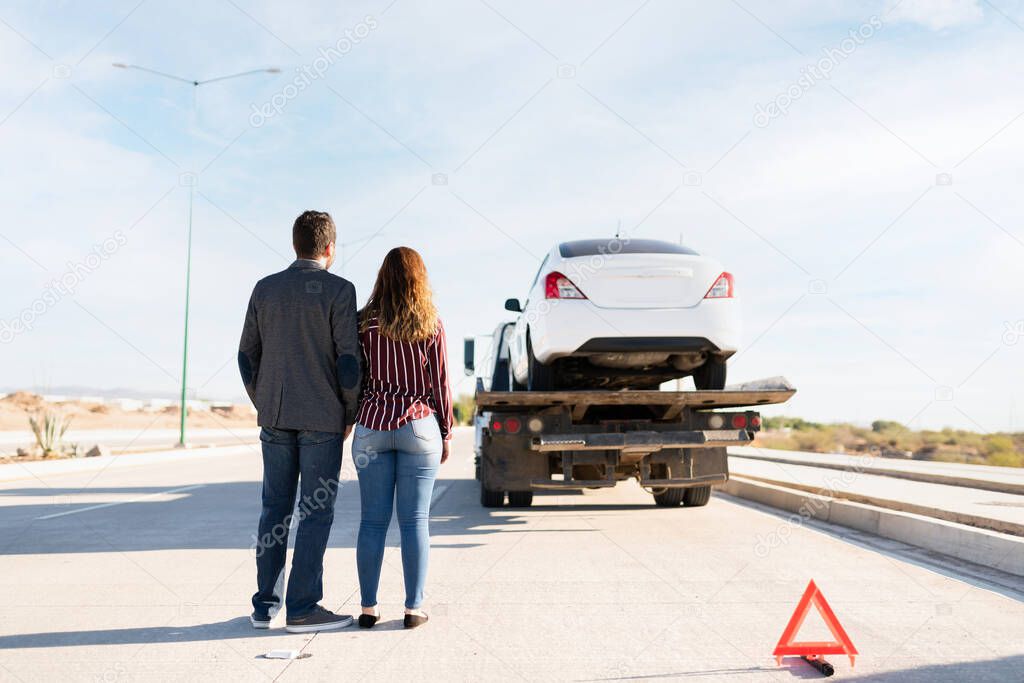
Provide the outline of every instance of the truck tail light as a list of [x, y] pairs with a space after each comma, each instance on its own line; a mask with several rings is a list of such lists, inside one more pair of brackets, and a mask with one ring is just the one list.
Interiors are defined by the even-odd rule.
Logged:
[[733, 428], [740, 429], [747, 427], [747, 419], [746, 415], [742, 414], [737, 414], [732, 417], [732, 424]]
[[734, 279], [732, 274], [728, 272], [723, 272], [716, 280], [704, 297], [705, 299], [726, 298], [734, 298]]
[[761, 420], [760, 416], [755, 415], [750, 419], [749, 423], [751, 428], [758, 429], [761, 427]]
[[521, 420], [517, 417], [508, 417], [503, 420], [497, 418], [493, 418], [490, 425], [492, 432], [498, 433], [502, 432], [510, 434], [516, 434], [520, 432], [522, 427]]
[[545, 299], [586, 299], [587, 297], [565, 276], [557, 271], [553, 271], [546, 276], [545, 285]]

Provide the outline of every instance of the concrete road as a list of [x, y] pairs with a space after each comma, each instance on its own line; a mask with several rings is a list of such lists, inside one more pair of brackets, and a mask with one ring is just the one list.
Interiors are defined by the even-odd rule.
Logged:
[[[778, 668], [770, 654], [809, 579], [815, 579], [861, 653], [853, 670], [845, 659], [832, 658], [842, 681], [1020, 681], [1024, 664], [1024, 587], [974, 566], [958, 565], [890, 541], [818, 524], [792, 524], [787, 515], [719, 495], [701, 509], [661, 509], [635, 484], [577, 495], [545, 495], [532, 510], [484, 510], [477, 504], [469, 432], [461, 429], [434, 496], [427, 627], [413, 631], [401, 630], [401, 571], [396, 538], [388, 552], [381, 589], [384, 624], [370, 631], [348, 630], [311, 636], [285, 634], [279, 620], [269, 632], [253, 632], [246, 619], [255, 576], [250, 541], [259, 510], [259, 456], [253, 451], [125, 467], [117, 458], [106, 469], [0, 483], [0, 681], [73, 680], [358, 680], [785, 681], [819, 676], [802, 662], [787, 660]], [[343, 484], [325, 572], [327, 607], [353, 612], [359, 609], [354, 554], [359, 505], [357, 485]], [[799, 634], [803, 640], [830, 639], [813, 611]], [[259, 658], [272, 648], [298, 649], [310, 657], [287, 662]]]

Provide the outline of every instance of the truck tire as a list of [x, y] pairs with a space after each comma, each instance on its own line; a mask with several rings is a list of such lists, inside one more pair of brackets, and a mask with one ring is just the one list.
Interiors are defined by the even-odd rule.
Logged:
[[554, 372], [551, 366], [541, 364], [535, 357], [532, 348], [532, 343], [528, 334], [527, 339], [528, 375], [527, 389], [530, 391], [546, 391], [554, 389]]
[[702, 486], [685, 489], [683, 489], [683, 504], [687, 507], [698, 507], [707, 505], [711, 497], [711, 486]]
[[522, 508], [531, 507], [533, 500], [533, 491], [510, 491], [508, 494], [508, 502], [510, 507], [517, 508]]
[[504, 505], [505, 493], [502, 491], [492, 491], [486, 488], [481, 481], [480, 492], [480, 502], [483, 507], [488, 508], [499, 508]]
[[684, 489], [678, 488], [667, 488], [658, 493], [653, 494], [655, 504], [660, 507], [678, 507], [682, 502]]
[[725, 388], [726, 384], [727, 369], [725, 360], [715, 357], [709, 357], [703, 365], [694, 370], [692, 374], [695, 387], [698, 390], [720, 390]]
[[481, 505], [486, 508], [499, 508], [504, 505], [505, 495], [505, 491], [494, 491], [487, 488], [485, 482], [487, 478], [487, 462], [485, 457], [481, 454], [479, 464], [480, 500]]

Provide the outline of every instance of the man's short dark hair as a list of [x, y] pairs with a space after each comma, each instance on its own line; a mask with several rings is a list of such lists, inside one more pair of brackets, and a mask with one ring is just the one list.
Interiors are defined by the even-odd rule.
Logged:
[[329, 213], [309, 210], [298, 216], [293, 225], [293, 245], [298, 258], [315, 259], [323, 256], [329, 244], [336, 241], [336, 227]]

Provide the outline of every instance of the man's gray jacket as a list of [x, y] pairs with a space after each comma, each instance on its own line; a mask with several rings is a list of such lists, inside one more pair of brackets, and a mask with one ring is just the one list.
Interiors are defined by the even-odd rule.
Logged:
[[252, 292], [239, 346], [238, 363], [245, 388], [258, 412], [258, 425], [266, 427], [341, 433], [356, 421], [361, 378], [355, 290], [351, 282], [327, 272], [316, 260], [298, 259], [287, 269], [260, 280]]

